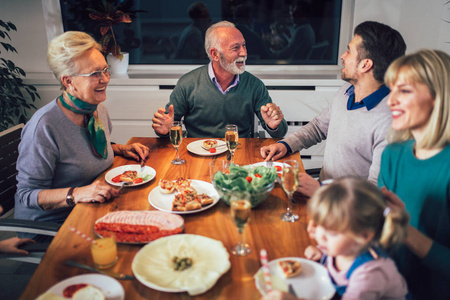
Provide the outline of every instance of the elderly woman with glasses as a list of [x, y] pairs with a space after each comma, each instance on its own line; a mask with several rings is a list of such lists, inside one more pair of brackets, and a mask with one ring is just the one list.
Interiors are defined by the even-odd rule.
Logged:
[[[145, 162], [150, 150], [142, 144], [121, 145], [112, 143], [110, 137], [112, 126], [106, 107], [103, 103], [106, 99], [106, 88], [110, 80], [110, 70], [100, 50], [100, 45], [88, 34], [81, 32], [66, 32], [51, 41], [48, 48], [48, 63], [56, 78], [60, 81], [63, 93], [54, 100], [37, 111], [26, 125], [22, 134], [17, 165], [18, 173], [17, 177], [18, 183], [15, 199], [15, 218], [42, 221], [63, 222], [77, 203], [104, 202], [118, 196], [118, 191], [107, 184], [94, 180], [112, 164], [114, 155], [121, 155]], [[38, 240], [42, 239], [38, 236], [23, 235]]]

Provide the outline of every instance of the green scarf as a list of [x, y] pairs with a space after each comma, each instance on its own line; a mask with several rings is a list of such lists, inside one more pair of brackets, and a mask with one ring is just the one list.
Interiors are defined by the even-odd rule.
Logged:
[[79, 114], [85, 114], [85, 123], [91, 147], [95, 155], [104, 158], [102, 159], [107, 159], [108, 154], [107, 147], [107, 142], [105, 133], [103, 125], [100, 119], [93, 114], [97, 109], [97, 105], [91, 104], [83, 101], [73, 96], [66, 91], [65, 91], [71, 102], [66, 102], [62, 93], [59, 98], [63, 106], [73, 112]]

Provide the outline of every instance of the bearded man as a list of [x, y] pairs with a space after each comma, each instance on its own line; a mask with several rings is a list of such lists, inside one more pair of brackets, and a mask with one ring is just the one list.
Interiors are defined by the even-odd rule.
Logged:
[[244, 37], [234, 24], [226, 21], [221, 21], [209, 27], [205, 35], [205, 49], [211, 62], [207, 65], [197, 68], [181, 77], [170, 96], [170, 100], [165, 108], [159, 108], [152, 119], [155, 132], [159, 136], [168, 136], [171, 122], [181, 120], [184, 116], [184, 123], [189, 137], [213, 137], [220, 138], [225, 136], [225, 128], [227, 124], [234, 124], [238, 126], [239, 136], [243, 138], [251, 137], [255, 114], [260, 121], [263, 128], [268, 132], [271, 137], [283, 137], [287, 131], [287, 123], [280, 108], [273, 103], [263, 82], [253, 75], [245, 71], [245, 63], [247, 56], [247, 51]]

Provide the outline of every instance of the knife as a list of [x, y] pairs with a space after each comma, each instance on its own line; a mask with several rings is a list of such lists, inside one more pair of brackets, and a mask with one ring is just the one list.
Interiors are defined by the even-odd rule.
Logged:
[[135, 276], [131, 275], [126, 275], [126, 274], [109, 271], [105, 271], [94, 268], [94, 267], [79, 263], [71, 260], [66, 260], [65, 264], [79, 268], [83, 269], [102, 274], [110, 276], [120, 280], [131, 280], [135, 279]]
[[293, 284], [289, 284], [288, 286], [289, 294], [293, 295], [293, 296], [297, 297], [296, 293], [292, 285]]

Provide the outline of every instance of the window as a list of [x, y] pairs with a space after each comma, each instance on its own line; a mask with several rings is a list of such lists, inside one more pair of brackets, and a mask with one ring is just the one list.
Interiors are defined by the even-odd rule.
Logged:
[[[146, 11], [137, 13], [131, 24], [119, 24], [114, 27], [114, 32], [123, 51], [130, 52], [130, 63], [140, 65], [159, 64], [170, 65], [203, 64], [208, 62], [204, 47], [204, 32], [211, 23], [226, 20], [233, 22], [242, 33], [247, 42], [248, 56], [247, 65], [338, 65], [340, 49], [344, 49], [348, 41], [341, 36], [343, 22], [341, 14], [345, 0], [313, 0], [307, 1], [285, 0], [224, 0], [220, 1], [208, 0], [197, 2], [190, 0], [154, 0], [150, 1], [128, 0], [107, 0], [119, 9], [126, 11], [135, 10]], [[61, 11], [64, 31], [79, 30], [87, 32], [100, 40], [99, 24], [88, 17], [87, 6], [101, 11], [101, 1], [90, 0], [76, 1], [60, 0]]]

